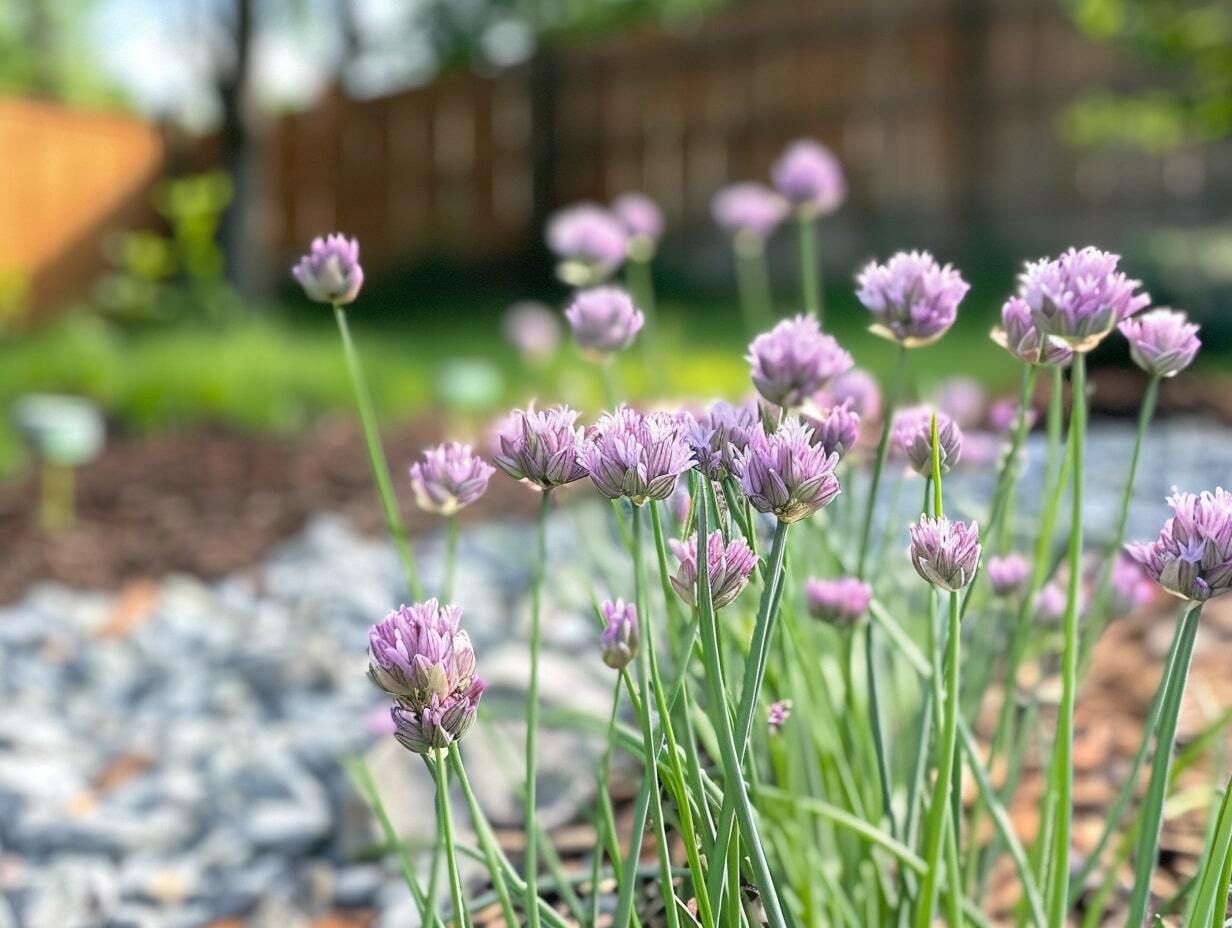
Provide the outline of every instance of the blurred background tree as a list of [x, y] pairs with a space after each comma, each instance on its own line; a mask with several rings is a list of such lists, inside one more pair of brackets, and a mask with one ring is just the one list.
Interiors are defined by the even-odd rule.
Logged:
[[1224, 0], [1074, 0], [1069, 9], [1078, 27], [1093, 40], [1114, 43], [1154, 65], [1161, 81], [1116, 92], [1104, 90], [1084, 95], [1069, 108], [1063, 121], [1063, 129], [1071, 142], [1087, 146], [1111, 143], [1129, 144], [1153, 152], [1169, 151], [1187, 143], [1216, 141], [1232, 137], [1232, 4]]

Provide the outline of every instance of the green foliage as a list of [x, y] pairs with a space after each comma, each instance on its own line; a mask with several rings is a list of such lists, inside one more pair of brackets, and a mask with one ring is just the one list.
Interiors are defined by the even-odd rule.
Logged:
[[1072, 0], [1068, 7], [1078, 27], [1094, 40], [1114, 43], [1157, 68], [1156, 86], [1139, 93], [1115, 94], [1097, 91], [1078, 100], [1063, 119], [1062, 130], [1076, 145], [1115, 143], [1132, 145], [1156, 152], [1174, 148], [1183, 143], [1221, 140], [1232, 136], [1232, 6], [1224, 0]]

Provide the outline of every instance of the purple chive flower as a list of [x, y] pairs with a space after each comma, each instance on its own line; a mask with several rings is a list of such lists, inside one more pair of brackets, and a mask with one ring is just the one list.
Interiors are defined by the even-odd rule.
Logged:
[[681, 475], [694, 465], [692, 453], [684, 437], [684, 426], [680, 417], [666, 412], [643, 414], [623, 404], [615, 412], [603, 415], [591, 431], [579, 455], [579, 461], [587, 470], [596, 488], [607, 498], [627, 497], [637, 506], [651, 500], [662, 500], [671, 496]]
[[873, 333], [911, 348], [930, 344], [940, 338], [955, 322], [958, 306], [970, 288], [959, 272], [950, 265], [940, 266], [928, 251], [897, 252], [884, 266], [871, 261], [858, 276], [858, 299], [872, 314], [874, 322], [870, 329]]
[[540, 361], [549, 358], [557, 351], [560, 339], [560, 327], [557, 314], [541, 303], [534, 301], [522, 301], [512, 305], [506, 310], [502, 322], [502, 328], [506, 338], [527, 361]]
[[875, 378], [864, 369], [855, 368], [835, 378], [821, 393], [828, 402], [823, 405], [836, 405], [848, 403], [851, 410], [865, 420], [869, 421], [877, 419], [881, 411], [881, 396], [879, 387]]
[[1011, 553], [1007, 555], [990, 557], [987, 564], [987, 575], [994, 593], [999, 596], [1008, 596], [1018, 591], [1026, 581], [1030, 571], [1029, 563], [1020, 555]]
[[1126, 547], [1128, 554], [1143, 567], [1146, 574], [1171, 594], [1180, 598], [1200, 602], [1227, 592], [1232, 586], [1232, 495], [1220, 487], [1213, 492], [1205, 491], [1199, 494], [1175, 492], [1167, 500], [1174, 513], [1165, 523], [1155, 542], [1131, 544]]
[[[715, 530], [707, 539], [708, 580], [714, 610], [718, 610], [731, 603], [747, 585], [749, 576], [757, 562], [757, 557], [743, 539], [734, 537], [725, 543], [722, 530]], [[669, 539], [671, 550], [679, 562], [677, 572], [670, 578], [673, 586], [682, 599], [690, 605], [696, 605], [697, 567], [697, 533], [685, 541]]]
[[644, 314], [636, 308], [630, 295], [622, 289], [610, 285], [583, 290], [577, 294], [565, 313], [577, 343], [587, 354], [597, 359], [602, 359], [629, 347], [644, 324]]
[[548, 246], [560, 261], [557, 271], [563, 282], [572, 286], [589, 286], [607, 279], [625, 260], [628, 248], [628, 237], [623, 225], [611, 212], [595, 204], [583, 203], [558, 211], [548, 219], [546, 238]]
[[1026, 304], [1037, 327], [1041, 332], [1059, 339], [1075, 351], [1089, 352], [1118, 324], [1148, 306], [1151, 298], [1145, 293], [1134, 294], [1141, 282], [1127, 278], [1118, 268], [1120, 256], [1089, 247], [1080, 250], [1070, 249], [1055, 260], [1046, 259], [1028, 264], [1020, 279], [1019, 295]]
[[910, 559], [918, 574], [929, 583], [944, 590], [955, 592], [968, 585], [972, 580], [978, 567], [981, 554], [978, 524], [953, 521], [944, 516], [936, 518], [922, 514], [918, 522], [910, 526]]
[[777, 734], [786, 722], [790, 716], [793, 704], [791, 700], [780, 700], [773, 703], [769, 708], [767, 714], [767, 722], [769, 729], [772, 734]]
[[771, 173], [774, 186], [801, 214], [808, 216], [833, 213], [840, 207], [846, 196], [846, 184], [840, 162], [828, 148], [812, 140], [799, 140], [790, 145], [772, 167]]
[[475, 655], [466, 632], [460, 629], [462, 611], [460, 607], [440, 604], [436, 598], [410, 606], [403, 605], [369, 629], [369, 677], [389, 695], [419, 705], [432, 694], [442, 697], [469, 686], [475, 672]]
[[1026, 302], [1021, 297], [1015, 296], [1006, 301], [1002, 309], [1002, 323], [991, 331], [990, 336], [998, 344], [1019, 360], [1027, 364], [1066, 365], [1072, 360], [1073, 351], [1066, 343], [1057, 338], [1044, 334], [1037, 325]]
[[987, 401], [986, 394], [979, 382], [970, 377], [954, 376], [943, 381], [937, 390], [936, 406], [939, 410], [953, 419], [959, 427], [966, 429], [978, 426], [982, 418]]
[[828, 454], [837, 454], [841, 460], [855, 445], [859, 436], [860, 416], [851, 409], [849, 400], [818, 413], [802, 412], [801, 418], [812, 430], [812, 442], [820, 447]]
[[629, 192], [619, 196], [611, 203], [611, 210], [630, 238], [629, 247], [629, 255], [637, 260], [647, 260], [652, 257], [656, 246], [663, 234], [665, 226], [665, 219], [662, 211], [655, 201], [645, 194], [638, 192]]
[[1166, 378], [1175, 376], [1190, 365], [1201, 345], [1197, 336], [1198, 326], [1190, 322], [1184, 313], [1161, 308], [1121, 321], [1119, 329], [1129, 342], [1131, 355], [1136, 364], [1152, 376]]
[[617, 670], [623, 669], [631, 663], [637, 653], [639, 641], [639, 629], [637, 612], [635, 605], [618, 598], [614, 602], [609, 600], [601, 603], [600, 611], [606, 626], [601, 635], [602, 659], [606, 665]]
[[499, 427], [494, 456], [497, 465], [514, 479], [526, 479], [545, 491], [586, 477], [586, 470], [578, 460], [583, 444], [583, 430], [575, 424], [579, 414], [565, 405], [538, 411], [533, 409], [513, 411]]
[[460, 629], [461, 609], [432, 600], [393, 611], [369, 630], [369, 676], [379, 687], [395, 698], [397, 705], [391, 710], [395, 738], [410, 750], [423, 755], [437, 748], [446, 748], [467, 733], [472, 723], [485, 685], [476, 675], [476, 658], [467, 633]]
[[816, 318], [800, 315], [792, 319], [783, 320], [768, 332], [758, 335], [751, 344], [746, 358], [752, 367], [752, 380], [759, 393], [770, 403], [787, 408], [797, 407], [835, 377], [849, 370], [853, 363], [851, 356], [834, 338], [822, 332]]
[[[1057, 622], [1064, 617], [1067, 607], [1067, 588], [1058, 581], [1051, 581], [1040, 590], [1036, 600], [1036, 613], [1040, 619], [1051, 622]], [[1081, 601], [1079, 607], [1079, 613], [1083, 611]]]
[[853, 625], [863, 617], [871, 602], [872, 590], [869, 585], [854, 577], [844, 577], [834, 580], [809, 579], [806, 583], [805, 596], [809, 612], [815, 618], [844, 627]]
[[486, 490], [490, 478], [496, 470], [472, 452], [471, 446], [453, 442], [449, 442], [424, 451], [423, 460], [410, 465], [410, 477], [417, 504], [426, 511], [449, 517], [479, 499]]
[[[891, 438], [895, 448], [906, 456], [917, 473], [927, 477], [932, 474], [931, 410], [920, 408], [905, 409], [895, 418]], [[963, 434], [954, 421], [944, 413], [936, 412], [941, 472], [948, 473], [961, 458], [964, 438]]]
[[[1016, 398], [1006, 397], [997, 400], [990, 406], [986, 419], [988, 427], [998, 433], [1007, 433], [1016, 427], [1020, 406]], [[1029, 407], [1026, 411], [1026, 428], [1030, 431], [1036, 420], [1036, 411]]]
[[1114, 560], [1111, 575], [1111, 588], [1117, 610], [1124, 613], [1130, 612], [1151, 599], [1153, 589], [1142, 565], [1123, 552], [1119, 552]]
[[736, 456], [734, 473], [738, 478], [743, 491], [755, 508], [762, 512], [775, 514], [781, 523], [791, 523], [803, 519], [829, 503], [840, 493], [840, 484], [834, 473], [839, 457], [811, 444], [811, 430], [796, 417], [787, 417], [771, 435], [759, 428], [751, 435], [747, 448]]
[[747, 404], [735, 405], [722, 401], [716, 401], [703, 416], [695, 418], [687, 425], [685, 436], [691, 448], [699, 471], [712, 480], [723, 481], [731, 474], [734, 454], [744, 449], [752, 432], [761, 426], [757, 409]]
[[484, 688], [483, 680], [475, 679], [467, 689], [442, 698], [434, 694], [423, 708], [413, 709], [403, 705], [395, 705], [391, 710], [395, 739], [411, 752], [425, 755], [437, 749], [446, 749], [465, 735], [473, 724]]
[[770, 236], [786, 217], [789, 211], [789, 204], [779, 194], [762, 184], [754, 182], [741, 182], [724, 187], [714, 196], [711, 206], [712, 215], [721, 229], [743, 241], [748, 241], [759, 246]]
[[356, 239], [348, 239], [340, 234], [336, 233], [323, 237], [317, 237], [312, 241], [309, 253], [303, 256], [292, 269], [292, 273], [310, 300], [336, 305], [348, 305], [356, 299], [365, 277], [359, 262], [359, 245]]

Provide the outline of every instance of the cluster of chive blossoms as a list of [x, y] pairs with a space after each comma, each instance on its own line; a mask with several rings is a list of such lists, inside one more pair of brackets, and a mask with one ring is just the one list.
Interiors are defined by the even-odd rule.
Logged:
[[359, 260], [359, 245], [357, 241], [336, 233], [314, 239], [307, 254], [302, 257], [292, 270], [292, 275], [312, 301], [339, 306], [349, 304], [355, 300], [363, 284], [364, 276]]
[[[734, 601], [747, 584], [750, 575], [757, 562], [757, 557], [743, 538], [735, 537], [725, 542], [722, 530], [715, 530], [707, 538], [707, 572], [709, 588], [714, 609], [718, 610]], [[679, 569], [670, 579], [673, 586], [682, 599], [690, 605], [695, 605], [697, 580], [697, 535], [683, 541], [671, 538], [668, 545], [679, 562]]]
[[1199, 494], [1176, 492], [1167, 499], [1173, 513], [1154, 542], [1131, 544], [1126, 549], [1130, 556], [1142, 566], [1147, 575], [1169, 593], [1183, 599], [1201, 602], [1232, 590], [1232, 493], [1218, 489]]
[[423, 452], [423, 460], [410, 465], [412, 487], [417, 503], [423, 510], [445, 516], [451, 516], [480, 498], [486, 490], [490, 478], [496, 470], [481, 458], [474, 454], [470, 446], [454, 442], [449, 442]]
[[467, 633], [460, 628], [462, 610], [456, 606], [439, 604], [435, 598], [423, 603], [398, 608], [369, 630], [369, 676], [376, 685], [396, 700], [391, 712], [397, 740], [413, 753], [424, 754], [447, 748], [466, 734], [473, 722], [485, 686], [477, 676], [475, 655]]
[[851, 369], [854, 363], [850, 354], [831, 336], [822, 332], [816, 318], [801, 315], [781, 322], [769, 331], [757, 336], [750, 345], [747, 359], [751, 366], [753, 385], [769, 403], [785, 408], [798, 407], [832, 380]]
[[958, 271], [948, 264], [941, 267], [928, 251], [899, 252], [883, 265], [872, 261], [859, 275], [857, 296], [873, 317], [872, 332], [908, 347], [918, 347], [930, 344], [944, 335], [956, 320], [958, 306], [970, 288]]

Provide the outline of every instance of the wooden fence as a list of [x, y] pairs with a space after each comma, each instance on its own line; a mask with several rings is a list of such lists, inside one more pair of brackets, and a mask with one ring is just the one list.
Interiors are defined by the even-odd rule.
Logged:
[[149, 218], [149, 190], [163, 164], [163, 139], [156, 127], [131, 117], [87, 113], [35, 100], [0, 100], [0, 252], [0, 273], [8, 280], [19, 278], [27, 305], [41, 309], [82, 291], [105, 264], [100, 244], [108, 232]]
[[488, 77], [452, 73], [423, 88], [368, 102], [333, 98], [312, 113], [287, 118], [278, 125], [271, 177], [274, 252], [290, 257], [318, 230], [338, 227], [361, 236], [369, 259], [379, 266], [438, 249], [475, 256], [516, 253], [538, 239], [538, 225], [549, 208], [577, 199], [605, 200], [625, 189], [643, 189], [663, 203], [676, 226], [703, 225], [712, 191], [730, 180], [765, 176], [773, 157], [794, 137], [815, 136], [836, 149], [848, 171], [852, 197], [830, 233], [847, 252], [920, 241], [955, 250], [992, 237], [1027, 252], [1089, 239], [1113, 245], [1144, 222], [1201, 220], [1228, 210], [1232, 149], [1211, 146], [1156, 157], [1130, 151], [1096, 155], [1070, 149], [1057, 137], [1058, 114], [1083, 90], [1133, 82], [1135, 67], [1081, 37], [1053, 3], [1040, 0], [752, 0], [722, 10], [684, 32], [651, 27], [557, 48], [529, 65]]

